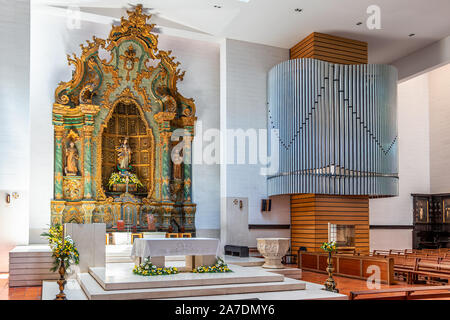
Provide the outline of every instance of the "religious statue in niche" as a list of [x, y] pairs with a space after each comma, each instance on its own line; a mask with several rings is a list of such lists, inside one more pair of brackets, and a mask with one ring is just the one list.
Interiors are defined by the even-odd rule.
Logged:
[[131, 158], [132, 150], [128, 143], [128, 137], [125, 137], [121, 145], [115, 148], [118, 153], [117, 163], [117, 168], [120, 172], [114, 172], [112, 173], [108, 183], [109, 186], [112, 191], [123, 192], [136, 192], [139, 187], [143, 187], [142, 183], [139, 179], [136, 174], [132, 173]]
[[73, 140], [69, 141], [69, 145], [66, 150], [66, 163], [65, 172], [66, 176], [76, 176], [78, 172], [77, 163], [79, 157], [77, 149]]
[[182, 170], [183, 154], [183, 150], [181, 149], [179, 153], [174, 152], [172, 153], [173, 169], [173, 176], [174, 180], [182, 180]]
[[131, 154], [132, 152], [130, 147], [128, 144], [128, 137], [125, 137], [123, 143], [118, 147], [116, 147], [116, 151], [118, 152], [118, 169], [121, 171], [126, 171], [130, 169], [131, 169], [130, 163], [131, 161]]

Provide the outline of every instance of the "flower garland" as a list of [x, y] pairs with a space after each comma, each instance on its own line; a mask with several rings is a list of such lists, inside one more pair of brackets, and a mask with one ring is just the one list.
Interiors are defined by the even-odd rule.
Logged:
[[175, 267], [162, 267], [164, 268], [157, 267], [151, 263], [149, 258], [145, 258], [143, 263], [138, 266], [134, 266], [133, 273], [138, 275], [147, 276], [167, 275], [179, 273], [177, 268]]
[[[108, 186], [111, 188], [113, 185], [118, 184], [126, 184], [126, 176], [124, 176], [117, 172], [113, 172], [115, 173], [112, 173], [108, 182]], [[136, 174], [131, 174], [128, 178], [129, 180], [127, 181], [131, 184], [135, 184], [138, 186], [143, 187], [143, 185], [141, 181], [137, 178]]]
[[228, 265], [220, 258], [218, 258], [218, 262], [214, 265], [208, 266], [200, 266], [194, 269], [193, 268], [193, 273], [220, 273], [233, 272], [233, 271], [229, 269]]
[[69, 235], [64, 238], [63, 231], [63, 226], [57, 224], [51, 227], [47, 233], [42, 233], [40, 236], [47, 237], [51, 250], [52, 250], [53, 266], [50, 270], [54, 272], [59, 268], [62, 261], [66, 270], [73, 264], [79, 264], [79, 253], [72, 238]]

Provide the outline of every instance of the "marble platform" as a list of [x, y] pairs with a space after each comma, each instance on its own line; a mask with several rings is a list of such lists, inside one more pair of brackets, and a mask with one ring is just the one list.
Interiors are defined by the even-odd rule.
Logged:
[[[349, 299], [346, 295], [333, 293], [323, 290], [322, 291], [323, 285], [316, 284], [302, 281], [305, 285], [305, 290], [294, 290], [270, 292], [261, 292], [225, 294], [211, 295], [198, 295], [186, 297], [157, 298], [163, 300], [167, 299], [174, 300], [252, 300], [256, 299], [261, 300], [345, 300]], [[69, 300], [89, 300], [78, 282], [69, 279], [65, 292]], [[58, 286], [56, 282], [52, 281], [44, 281], [42, 292], [42, 300], [49, 300], [53, 299], [58, 291]], [[183, 289], [189, 291], [191, 287], [186, 287]]]
[[301, 290], [305, 288], [304, 282], [287, 278], [279, 282], [271, 282], [230, 284], [208, 285], [189, 286], [179, 287], [170, 287], [147, 289], [111, 290], [105, 291], [93, 277], [88, 274], [79, 274], [79, 281], [80, 285], [89, 300], [125, 300], [148, 299], [169, 299], [183, 297], [200, 296], [223, 295], [246, 293], [269, 292], [280, 291]]
[[225, 284], [261, 283], [282, 282], [285, 276], [260, 269], [249, 270], [248, 268], [232, 265], [229, 267], [234, 271], [229, 273], [207, 273], [203, 274], [193, 273], [181, 273], [173, 275], [168, 275], [145, 277], [131, 273], [134, 265], [129, 263], [119, 264], [108, 264], [106, 268], [90, 268], [89, 273], [100, 285], [106, 291], [113, 290], [136, 289], [164, 288], [194, 286], [205, 286]]
[[[322, 290], [324, 286], [290, 278], [261, 267], [245, 267], [229, 264], [234, 273], [216, 274], [205, 274], [183, 273], [175, 275], [147, 277], [132, 274], [133, 263], [112, 263], [106, 265], [106, 268], [90, 268], [89, 273], [81, 273], [77, 275], [77, 281], [70, 279], [65, 291], [69, 299], [80, 300], [114, 300], [159, 299], [177, 299], [200, 300], [212, 299], [233, 300], [247, 299], [276, 300], [343, 300], [348, 299], [346, 295], [332, 293]], [[53, 299], [57, 291], [57, 284], [53, 281], [44, 281], [42, 295], [42, 299]]]
[[[348, 295], [333, 293], [322, 289], [323, 285], [308, 282], [304, 282], [306, 286], [304, 290], [298, 290], [274, 292], [267, 292], [247, 293], [224, 295], [196, 296], [170, 299], [173, 300], [256, 300], [254, 299], [261, 300], [348, 300]], [[159, 299], [163, 301], [167, 299]]]
[[249, 256], [251, 257], [241, 257], [225, 255], [224, 260], [227, 264], [231, 264], [246, 267], [262, 266], [264, 263], [264, 258], [260, 258]]
[[9, 287], [34, 286], [40, 286], [43, 280], [49, 280], [58, 279], [59, 275], [50, 271], [53, 266], [53, 260], [51, 256], [52, 254], [49, 245], [29, 245], [27, 246], [17, 246], [9, 252]]

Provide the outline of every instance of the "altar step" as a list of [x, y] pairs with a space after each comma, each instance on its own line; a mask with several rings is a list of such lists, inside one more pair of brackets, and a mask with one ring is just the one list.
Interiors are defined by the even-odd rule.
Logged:
[[[306, 286], [304, 282], [286, 278], [281, 281], [273, 282], [244, 283], [232, 284], [204, 285], [177, 287], [169, 287], [146, 289], [133, 289], [111, 290], [106, 290], [88, 273], [79, 274], [79, 283], [83, 291], [89, 300], [130, 300], [153, 299], [159, 299], [186, 298], [194, 296], [230, 295], [235, 294], [273, 292], [289, 291], [294, 290], [303, 290]], [[170, 283], [168, 280], [166, 283]]]
[[42, 285], [42, 280], [52, 280], [60, 278], [58, 274], [50, 271], [53, 266], [53, 260], [51, 256], [52, 254], [48, 245], [31, 245], [27, 246], [18, 246], [9, 252], [9, 287], [38, 286]]
[[112, 290], [133, 289], [150, 289], [175, 287], [204, 286], [228, 284], [268, 283], [275, 282], [283, 282], [284, 276], [276, 273], [268, 272], [260, 268], [255, 270], [234, 265], [229, 265], [233, 272], [227, 273], [209, 273], [205, 274], [191, 273], [181, 273], [173, 275], [168, 275], [145, 277], [131, 273], [135, 264], [116, 264], [107, 264], [105, 268], [95, 267], [89, 269], [89, 273], [99, 284], [106, 291]]
[[245, 267], [250, 267], [261, 266], [265, 263], [264, 258], [252, 257], [254, 256], [246, 257], [241, 257], [225, 255], [224, 257], [224, 261], [228, 264], [232, 264]]

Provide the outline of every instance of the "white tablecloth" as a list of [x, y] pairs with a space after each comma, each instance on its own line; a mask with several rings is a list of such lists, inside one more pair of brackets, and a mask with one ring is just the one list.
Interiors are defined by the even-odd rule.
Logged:
[[220, 239], [200, 238], [184, 238], [146, 239], [136, 238], [134, 242], [131, 253], [131, 256], [134, 260], [137, 256], [143, 258], [149, 257], [168, 256], [191, 255], [215, 255], [219, 257], [221, 256], [220, 243]]

